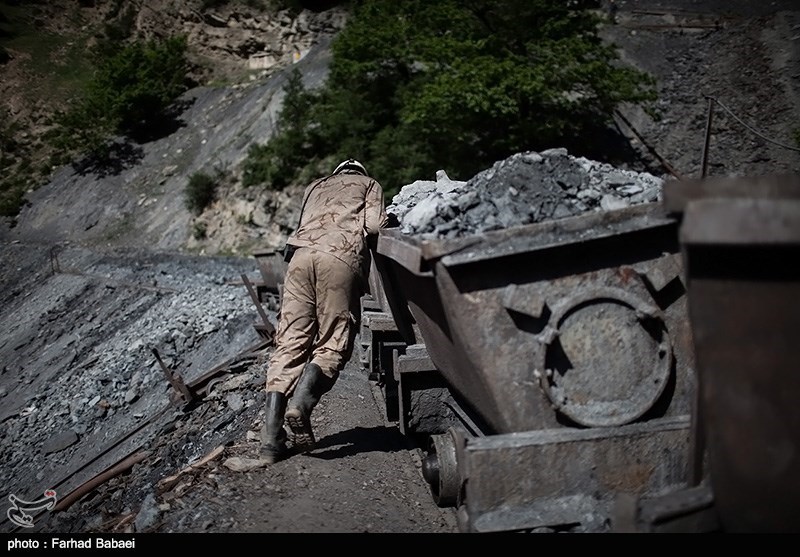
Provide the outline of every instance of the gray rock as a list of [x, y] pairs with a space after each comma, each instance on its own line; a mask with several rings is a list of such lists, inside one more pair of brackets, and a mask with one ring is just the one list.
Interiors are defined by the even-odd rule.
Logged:
[[42, 448], [43, 453], [46, 454], [55, 453], [65, 449], [78, 442], [79, 437], [76, 431], [68, 430], [52, 436], [43, 443]]
[[154, 494], [152, 492], [147, 494], [137, 515], [134, 524], [137, 532], [143, 532], [155, 525], [161, 512], [156, 502]]
[[134, 387], [127, 390], [124, 397], [125, 404], [129, 404], [137, 400], [139, 396], [137, 389]]
[[453, 182], [442, 172], [437, 172], [437, 182], [417, 181], [402, 188], [387, 209], [399, 218], [402, 233], [418, 235], [424, 238], [451, 238], [576, 215], [593, 210], [615, 210], [637, 203], [647, 203], [657, 199], [663, 180], [647, 173], [639, 173], [617, 168], [605, 163], [570, 156], [565, 148], [519, 153], [497, 163], [465, 182]]
[[229, 393], [226, 398], [227, 405], [235, 412], [239, 412], [244, 406], [243, 400], [241, 395], [237, 393]]
[[607, 194], [602, 197], [600, 201], [600, 205], [603, 210], [608, 211], [616, 210], [625, 208], [629, 206], [629, 203], [622, 199], [612, 194]]

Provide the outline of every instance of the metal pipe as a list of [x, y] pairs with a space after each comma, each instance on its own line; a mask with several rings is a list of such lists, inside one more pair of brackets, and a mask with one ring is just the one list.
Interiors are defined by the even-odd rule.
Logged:
[[98, 486], [112, 478], [131, 468], [136, 464], [146, 459], [151, 453], [148, 451], [141, 451], [128, 457], [114, 466], [83, 484], [71, 492], [57, 503], [53, 510], [55, 512], [65, 510], [78, 500]]

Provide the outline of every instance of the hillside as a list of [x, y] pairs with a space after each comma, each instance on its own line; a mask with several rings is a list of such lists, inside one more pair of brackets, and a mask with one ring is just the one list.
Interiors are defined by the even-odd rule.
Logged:
[[[177, 131], [162, 139], [130, 147], [120, 167], [112, 173], [66, 167], [56, 169], [47, 185], [31, 193], [18, 224], [5, 218], [2, 232], [15, 239], [45, 232], [56, 240], [188, 250], [200, 253], [248, 253], [254, 249], [280, 246], [293, 223], [296, 189], [278, 193], [241, 188], [241, 165], [251, 144], [264, 142], [273, 131], [288, 68], [301, 68], [307, 88], [323, 83], [329, 61], [328, 45], [333, 32], [345, 19], [339, 8], [282, 16], [278, 23], [237, 2], [220, 11], [211, 10], [200, 22], [192, 10], [164, 10], [165, 16], [157, 18], [145, 9], [136, 18], [136, 30], [144, 36], [187, 28], [195, 56], [205, 56], [222, 75], [232, 76], [236, 67], [250, 77], [232, 86], [203, 85], [190, 91]], [[574, 153], [627, 168], [676, 177], [700, 177], [708, 113], [708, 96], [716, 98], [707, 159], [707, 175], [759, 175], [794, 171], [800, 160], [794, 139], [800, 110], [800, 15], [793, 1], [768, 2], [619, 1], [618, 21], [605, 27], [602, 34], [618, 46], [621, 60], [656, 76], [660, 98], [654, 115], [632, 107], [620, 107], [616, 130], [610, 130], [605, 153]], [[190, 175], [197, 172], [223, 171], [227, 177], [219, 201], [197, 219], [184, 208], [184, 190]], [[14, 90], [1, 97], [10, 101], [21, 118], [41, 102], [23, 92], [28, 85], [18, 68], [28, 68], [23, 59], [15, 58], [0, 67], [3, 87]], [[253, 36], [263, 37], [261, 47], [249, 50], [240, 45], [253, 43]], [[269, 50], [274, 63], [266, 69]], [[464, 181], [470, 176], [450, 176]], [[273, 32], [257, 32], [268, 26]], [[251, 69], [263, 63], [265, 69]]]
[[[125, 40], [150, 41], [177, 36], [186, 36], [188, 66], [187, 85], [196, 88], [185, 100], [184, 106], [190, 107], [204, 89], [227, 99], [223, 103], [230, 104], [230, 96], [243, 88], [264, 84], [271, 75], [277, 77], [267, 88], [249, 92], [265, 98], [264, 117], [274, 116], [278, 104], [269, 104], [269, 97], [275, 92], [280, 102], [282, 81], [277, 73], [306, 57], [313, 45], [341, 28], [347, 18], [337, 2], [325, 3], [325, 10], [291, 9], [292, 2], [268, 1], [218, 1], [196, 0], [176, 3], [163, 0], [141, 3], [124, 0], [109, 2], [58, 0], [54, 2], [0, 2], [0, 46], [4, 55], [0, 58], [0, 160], [3, 171], [3, 188], [34, 190], [45, 183], [61, 181], [60, 165], [54, 163], [56, 152], [47, 135], [57, 129], [57, 115], [73, 106], [92, 75], [89, 53], [102, 40], [120, 44]], [[104, 175], [88, 179], [106, 178], [140, 162], [149, 146], [135, 141], [120, 148], [115, 167], [103, 170]], [[232, 160], [234, 169], [250, 141], [269, 136], [272, 123], [262, 122], [252, 138], [244, 131], [236, 148], [241, 152]], [[180, 135], [167, 140], [178, 149], [193, 138]], [[207, 162], [206, 168], [231, 162], [224, 156]], [[194, 168], [178, 164], [174, 169], [187, 176]], [[163, 160], [157, 163], [169, 174], [174, 163]], [[308, 86], [318, 83], [318, 76], [308, 75]], [[200, 108], [207, 111], [217, 101], [204, 99], [211, 104]], [[122, 207], [127, 203], [123, 196], [118, 202]], [[186, 113], [182, 121], [196, 116]]]

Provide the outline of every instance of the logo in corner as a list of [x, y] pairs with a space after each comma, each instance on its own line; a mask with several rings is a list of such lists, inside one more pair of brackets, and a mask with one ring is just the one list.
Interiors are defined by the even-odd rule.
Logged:
[[8, 500], [12, 503], [12, 507], [8, 509], [7, 514], [10, 521], [16, 525], [25, 528], [30, 528], [34, 526], [33, 517], [31, 513], [42, 509], [51, 510], [55, 507], [57, 501], [56, 496], [56, 490], [49, 489], [44, 492], [44, 497], [34, 501], [26, 501], [13, 494], [8, 495]]

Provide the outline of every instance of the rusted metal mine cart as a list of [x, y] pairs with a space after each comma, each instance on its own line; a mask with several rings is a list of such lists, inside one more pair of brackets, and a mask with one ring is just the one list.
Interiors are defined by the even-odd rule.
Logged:
[[587, 214], [448, 240], [424, 240], [390, 228], [379, 235], [370, 279], [371, 293], [362, 303], [362, 363], [385, 392], [388, 419], [398, 422], [402, 433], [424, 440], [429, 448], [422, 470], [438, 506], [458, 508], [459, 528], [465, 532], [520, 531], [612, 531], [620, 498], [637, 501], [687, 489], [692, 472], [692, 411], [696, 382], [677, 218], [667, 214], [661, 204], [652, 203], [611, 211]]
[[668, 183], [663, 191], [666, 211], [680, 218], [680, 242], [682, 246], [699, 386], [695, 417], [697, 436], [693, 446], [690, 487], [655, 498], [639, 497], [620, 516], [621, 529], [640, 531], [662, 530], [744, 532], [800, 532], [800, 336], [800, 230], [800, 176], [775, 176], [758, 178], [717, 179]]

